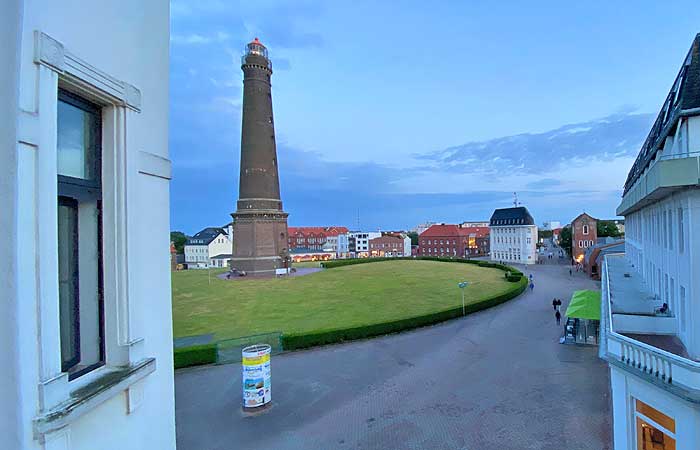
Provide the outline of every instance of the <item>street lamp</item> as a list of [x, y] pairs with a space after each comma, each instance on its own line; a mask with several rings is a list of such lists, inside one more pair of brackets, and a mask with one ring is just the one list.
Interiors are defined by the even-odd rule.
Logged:
[[466, 315], [465, 310], [465, 296], [464, 291], [466, 287], [467, 287], [469, 283], [467, 281], [463, 281], [463, 282], [458, 283], [458, 287], [461, 289], [462, 295], [462, 302], [463, 316], [465, 316]]

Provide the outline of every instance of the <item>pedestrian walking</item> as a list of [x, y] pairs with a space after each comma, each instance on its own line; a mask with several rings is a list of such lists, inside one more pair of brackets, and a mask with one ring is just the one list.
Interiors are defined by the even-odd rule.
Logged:
[[555, 311], [557, 308], [557, 300], [555, 297], [552, 302], [553, 308]]
[[534, 289], [534, 284], [532, 281], [529, 286], [530, 290], [533, 291]]
[[572, 276], [572, 270], [570, 267], [569, 272], [570, 276]]
[[555, 316], [557, 325], [560, 325], [561, 319], [561, 314], [558, 310], [555, 312]]
[[562, 303], [561, 299], [556, 299], [556, 304], [555, 308], [558, 312], [559, 311], [562, 304]]

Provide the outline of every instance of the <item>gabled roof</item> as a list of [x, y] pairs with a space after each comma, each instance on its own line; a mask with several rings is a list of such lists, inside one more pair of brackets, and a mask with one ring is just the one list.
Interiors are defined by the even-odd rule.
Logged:
[[216, 227], [208, 227], [195, 234], [195, 235], [187, 239], [185, 245], [207, 245], [212, 242], [215, 238], [221, 234], [228, 235], [224, 229]]
[[695, 36], [689, 51], [653, 125], [629, 173], [624, 186], [624, 195], [629, 190], [655, 157], [658, 151], [662, 149], [666, 137], [674, 132], [677, 121], [683, 115], [700, 115], [700, 33]]
[[502, 226], [525, 225], [535, 225], [535, 222], [526, 207], [517, 207], [497, 209], [493, 213], [489, 222], [490, 226]]
[[460, 226], [453, 224], [436, 224], [431, 226], [426, 230], [420, 234], [420, 237], [451, 237], [466, 236], [466, 234]]
[[572, 220], [572, 224], [582, 218], [586, 217], [590, 219], [592, 221], [597, 221], [599, 220], [595, 218], [584, 212], [576, 217], [576, 218]]

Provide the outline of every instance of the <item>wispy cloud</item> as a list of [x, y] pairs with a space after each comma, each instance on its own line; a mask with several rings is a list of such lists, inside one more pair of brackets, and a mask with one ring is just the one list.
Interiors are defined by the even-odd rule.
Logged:
[[205, 35], [196, 33], [180, 34], [171, 34], [171, 42], [175, 44], [190, 45], [199, 45], [215, 43], [220, 43], [228, 41], [231, 37], [229, 33], [222, 31], [220, 31], [213, 34]]
[[651, 114], [616, 114], [597, 120], [563, 126], [557, 129], [543, 133], [509, 136], [482, 142], [473, 142], [422, 155], [416, 155], [416, 158], [424, 161], [435, 169], [450, 172], [466, 172], [481, 173], [502, 178], [516, 174], [537, 174], [547, 170], [555, 170], [564, 165], [581, 165], [592, 159], [607, 160], [636, 154], [653, 119]]

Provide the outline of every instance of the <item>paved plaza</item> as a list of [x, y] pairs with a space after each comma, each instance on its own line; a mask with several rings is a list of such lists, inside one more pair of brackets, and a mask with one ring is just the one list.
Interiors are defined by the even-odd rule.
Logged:
[[176, 373], [177, 446], [179, 450], [282, 449], [455, 449], [492, 450], [553, 449], [599, 450], [611, 448], [611, 422], [608, 369], [596, 355], [597, 347], [567, 346], [558, 343], [562, 328], [556, 326], [551, 301], [554, 296], [562, 298], [564, 312], [573, 289], [597, 289], [597, 283], [576, 272], [569, 277], [568, 266], [548, 264], [523, 268], [524, 273], [534, 275], [535, 289], [505, 304], [447, 323], [390, 336], [273, 356], [272, 363], [273, 406], [253, 415], [241, 412], [241, 364], [186, 369]]

